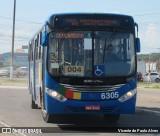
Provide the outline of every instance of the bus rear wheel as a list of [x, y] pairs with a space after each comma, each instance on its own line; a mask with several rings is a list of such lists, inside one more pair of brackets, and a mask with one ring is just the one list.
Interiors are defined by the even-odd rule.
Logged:
[[119, 120], [120, 116], [120, 114], [105, 114], [104, 117], [106, 122], [109, 123], [115, 123]]
[[33, 99], [33, 95], [31, 95], [31, 108], [34, 109], [38, 109], [38, 106]]

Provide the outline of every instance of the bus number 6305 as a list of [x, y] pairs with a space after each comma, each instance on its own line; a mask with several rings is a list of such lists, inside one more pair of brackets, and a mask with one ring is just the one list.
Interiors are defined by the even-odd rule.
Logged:
[[114, 99], [119, 98], [119, 93], [117, 92], [108, 92], [106, 93], [101, 93], [101, 99]]

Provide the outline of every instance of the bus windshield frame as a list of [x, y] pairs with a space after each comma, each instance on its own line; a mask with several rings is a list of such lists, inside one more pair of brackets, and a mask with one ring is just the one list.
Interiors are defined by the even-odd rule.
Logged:
[[[96, 31], [69, 31], [65, 32], [59, 31], [54, 31], [50, 32], [49, 36], [48, 61], [47, 59], [48, 64], [47, 65], [49, 74], [54, 77], [59, 78], [69, 78], [100, 79], [104, 79], [110, 77], [129, 77], [135, 74], [136, 64], [135, 58], [134, 33], [126, 32], [117, 32], [101, 31], [94, 30]], [[112, 43], [113, 49], [113, 54], [112, 58], [117, 57], [116, 61], [105, 62], [108, 60], [105, 57], [107, 50]], [[121, 57], [116, 54], [122, 55]], [[121, 54], [125, 52], [125, 54]]]

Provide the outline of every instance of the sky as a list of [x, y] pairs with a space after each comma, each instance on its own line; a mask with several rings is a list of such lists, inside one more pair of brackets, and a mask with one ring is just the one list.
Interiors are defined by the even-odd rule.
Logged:
[[[139, 37], [141, 41], [141, 53], [139, 54], [144, 54], [156, 52], [160, 52], [160, 10], [159, 6], [160, 4], [160, 0], [16, 0], [16, 11], [15, 34], [15, 43], [14, 50], [21, 49], [23, 45], [28, 45], [29, 41], [33, 36], [42, 26], [46, 20], [51, 14], [58, 13], [82, 12], [99, 13], [111, 13], [124, 14], [133, 16], [134, 20], [139, 24]], [[0, 0], [0, 54], [12, 51], [12, 39], [13, 17], [13, 12], [14, 0]]]

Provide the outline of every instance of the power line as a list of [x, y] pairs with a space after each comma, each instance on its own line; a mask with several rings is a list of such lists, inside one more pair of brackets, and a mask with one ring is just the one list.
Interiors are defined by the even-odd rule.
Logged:
[[[30, 21], [18, 19], [16, 19], [16, 21], [28, 23], [35, 24], [40, 25], [38, 24], [42, 24], [44, 23]], [[0, 18], [11, 20], [13, 20], [13, 18], [6, 17], [4, 16], [0, 16]]]
[[[9, 40], [0, 40], [0, 44], [2, 42], [9, 44], [7, 43], [11, 43], [11, 40], [7, 39]], [[23, 40], [17, 40], [14, 42], [22, 44], [20, 43], [28, 43], [28, 41], [23, 41], [25, 40], [21, 41]]]
[[[6, 48], [6, 45], [11, 45], [11, 41], [10, 43], [0, 42], [0, 45], [3, 45], [4, 44]], [[18, 44], [16, 42], [16, 46], [21, 46], [25, 44], [26, 43]], [[27, 44], [28, 44], [28, 43], [27, 42]]]
[[[24, 20], [20, 19], [16, 19], [16, 21], [24, 22], [34, 24], [40, 25], [38, 24], [43, 24], [43, 23], [31, 21]], [[151, 13], [145, 14], [133, 15], [136, 16], [145, 16], [156, 15], [160, 15], [159, 11], [158, 13]], [[0, 18], [11, 20], [14, 20], [12, 18], [3, 16], [0, 16]]]
[[145, 16], [156, 15], [160, 15], [160, 13], [149, 13], [151, 14], [146, 14], [134, 15], [135, 16]]
[[137, 10], [132, 10], [122, 11], [125, 12], [132, 12], [130, 13], [135, 12], [143, 12], [148, 11], [146, 12], [151, 11], [155, 11], [160, 10], [158, 8], [156, 9], [151, 9], [147, 10], [149, 9], [145, 10], [141, 10], [143, 9]]
[[[0, 34], [0, 36], [2, 36], [12, 38], [12, 36], [10, 35]], [[16, 38], [27, 39], [29, 40], [31, 38], [22, 37], [18, 36], [15, 36]]]
[[[35, 26], [34, 28], [33, 27], [26, 27], [25, 25], [24, 27], [16, 27], [16, 30], [25, 30], [25, 31], [33, 31], [33, 29], [36, 29], [39, 28], [39, 27], [36, 28]], [[11, 30], [12, 28], [11, 26], [5, 26], [0, 24], [0, 28], [1, 28], [1, 30], [4, 30], [5, 29], [5, 30]], [[33, 29], [32, 28], [33, 28]]]

